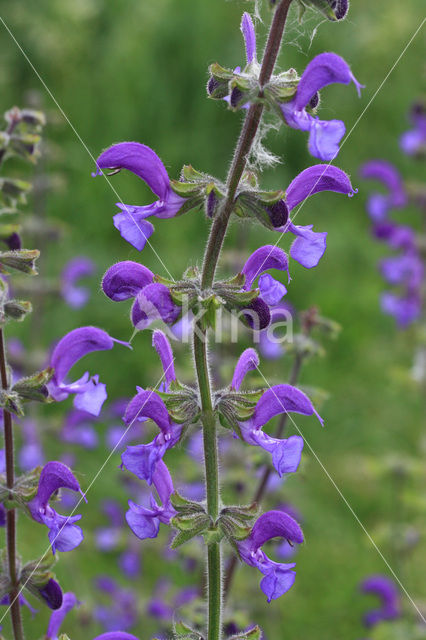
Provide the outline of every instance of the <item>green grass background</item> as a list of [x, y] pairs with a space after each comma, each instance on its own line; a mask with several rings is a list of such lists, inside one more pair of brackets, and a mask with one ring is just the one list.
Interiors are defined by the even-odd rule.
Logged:
[[[423, 1], [353, 0], [348, 20], [336, 25], [312, 16], [301, 26], [292, 13], [279, 63], [282, 70], [293, 66], [300, 72], [314, 55], [331, 49], [344, 57], [365, 89], [359, 100], [354, 87], [332, 86], [322, 91], [322, 118], [343, 118], [350, 134], [335, 164], [348, 172], [360, 193], [352, 199], [330, 193], [313, 197], [303, 208], [297, 221], [329, 232], [327, 253], [316, 270], [307, 271], [293, 262], [289, 298], [300, 309], [314, 304], [344, 327], [338, 340], [328, 344], [326, 356], [307, 365], [301, 382], [328, 390], [330, 396], [323, 408], [324, 430], [313, 420], [297, 421], [332, 481], [306, 447], [304, 469], [286, 482], [283, 492], [304, 514], [307, 543], [297, 556], [297, 584], [284, 598], [267, 606], [257, 584], [259, 576], [247, 567], [240, 572], [233, 606], [250, 611], [250, 619], [263, 625], [269, 639], [304, 640], [355, 639], [364, 635], [359, 618], [372, 601], [357, 595], [357, 583], [368, 573], [385, 571], [384, 563], [335, 488], [334, 482], [368, 530], [406, 518], [421, 525], [424, 515], [413, 509], [404, 514], [395, 504], [394, 486], [387, 476], [370, 474], [365, 459], [377, 460], [387, 455], [424, 457], [421, 440], [424, 405], [418, 388], [409, 383], [404, 373], [411, 365], [414, 346], [413, 332], [397, 333], [393, 321], [379, 312], [378, 299], [383, 287], [375, 265], [387, 250], [372, 241], [364, 205], [369, 186], [358, 180], [359, 164], [372, 157], [383, 157], [397, 164], [405, 178], [421, 178], [422, 166], [399, 153], [398, 137], [408, 126], [406, 111], [422, 89], [424, 31], [418, 35], [380, 89], [381, 84], [422, 20]], [[114, 261], [139, 258], [154, 272], [166, 274], [149, 247], [140, 255], [121, 239], [111, 222], [116, 200], [138, 204], [149, 202], [150, 191], [133, 176], [121, 174], [112, 180], [120, 199], [101, 178], [90, 178], [94, 165], [87, 151], [95, 155], [114, 141], [137, 140], [154, 147], [174, 177], [185, 163], [224, 178], [241, 123], [241, 116], [228, 112], [225, 106], [206, 99], [207, 65], [215, 61], [231, 67], [241, 63], [244, 56], [239, 24], [242, 11], [253, 8], [253, 2], [174, 0], [43, 0], [0, 3], [3, 19], [84, 142], [86, 149], [63, 117], [4, 26], [0, 24], [0, 84], [3, 109], [24, 104], [30, 92], [37, 92], [48, 115], [46, 169], [57, 185], [48, 195], [47, 214], [66, 225], [68, 236], [59, 242], [48, 242], [40, 262], [44, 273], [56, 274], [67, 259], [77, 254], [91, 255], [100, 268], [89, 306], [73, 313], [58, 301], [46, 308], [39, 337], [45, 346], [79, 324], [96, 324], [122, 340], [130, 336], [126, 304], [114, 305], [99, 290], [100, 275]], [[81, 510], [87, 540], [78, 550], [62, 556], [56, 571], [66, 589], [75, 591], [88, 608], [97, 599], [91, 580], [101, 572], [117, 572], [111, 556], [95, 552], [90, 530], [102, 522], [98, 507], [105, 495], [126, 498], [116, 482], [119, 455], [112, 456]], [[118, 348], [91, 358], [90, 369], [99, 369], [112, 397], [131, 396], [136, 385], [150, 385], [160, 376], [148, 333], [136, 337], [133, 352]], [[200, 263], [209, 225], [200, 213], [157, 223], [151, 242], [173, 276], [178, 277], [189, 262]], [[267, 143], [283, 162], [264, 176], [265, 188], [285, 188], [298, 172], [314, 162], [307, 154], [305, 134], [285, 128], [268, 136]], [[426, 600], [424, 540], [405, 563], [386, 540], [379, 548], [399, 572], [407, 591], [418, 601]], [[141, 594], [140, 612], [161, 570], [153, 555], [165, 538], [141, 544], [143, 571], [138, 584]], [[45, 532], [28, 522], [21, 528], [20, 547], [27, 560], [46, 545]], [[104, 449], [93, 453], [78, 453], [77, 469], [83, 484], [89, 482], [105, 457]], [[91, 640], [100, 627], [77, 624], [77, 615], [72, 613], [64, 627], [72, 640]], [[44, 612], [33, 621], [25, 613], [29, 640], [43, 635], [48, 615]], [[252, 227], [247, 237], [251, 249], [276, 240], [272, 233]], [[266, 367], [270, 377], [285, 379], [290, 365], [287, 358]], [[155, 622], [143, 620], [134, 632], [143, 640], [156, 630]], [[53, 436], [45, 436], [49, 458], [64, 451]], [[226, 244], [231, 248], [240, 234], [240, 225], [232, 225]], [[178, 360], [188, 376], [189, 352], [179, 351]], [[12, 330], [30, 346], [30, 333], [25, 326]], [[178, 585], [190, 579], [165, 564]], [[417, 224], [420, 215], [412, 208], [400, 214]], [[259, 42], [263, 43], [267, 24], [259, 25]], [[414, 491], [416, 482], [410, 478], [407, 491]], [[246, 593], [245, 583], [253, 584], [253, 593]], [[405, 598], [407, 616], [413, 611]]]

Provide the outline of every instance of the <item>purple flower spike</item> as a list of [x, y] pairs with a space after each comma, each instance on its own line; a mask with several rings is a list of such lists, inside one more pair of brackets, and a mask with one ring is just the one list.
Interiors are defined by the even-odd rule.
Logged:
[[124, 261], [115, 264], [108, 269], [103, 278], [102, 283], [102, 288], [105, 294], [113, 301], [122, 301], [136, 297], [142, 289], [153, 282], [154, 274], [146, 267], [138, 263], [131, 261]]
[[152, 391], [140, 391], [131, 401], [126, 410], [124, 421], [127, 426], [133, 424], [137, 419], [150, 418], [155, 422], [161, 431], [152, 442], [146, 445], [128, 446], [122, 456], [122, 465], [139, 478], [145, 480], [151, 485], [156, 467], [165, 454], [166, 450], [174, 446], [180, 438], [182, 427], [172, 422], [170, 418], [166, 407], [162, 399]]
[[162, 364], [167, 388], [168, 388], [171, 382], [176, 380], [176, 376], [174, 368], [174, 358], [172, 349], [169, 340], [163, 332], [159, 330], [155, 330], [153, 333], [152, 344], [159, 356]]
[[184, 203], [184, 199], [176, 195], [171, 188], [169, 177], [163, 163], [154, 151], [147, 146], [136, 142], [123, 142], [110, 147], [101, 154], [97, 160], [97, 167], [102, 169], [106, 168], [113, 169], [127, 169], [142, 179], [159, 199], [150, 205], [138, 207], [125, 205], [120, 202], [117, 206], [123, 211], [114, 217], [114, 224], [124, 239], [134, 246], [137, 250], [142, 250], [154, 229], [145, 219], [151, 216], [162, 218], [174, 217]]
[[316, 415], [321, 424], [324, 424], [321, 418], [306, 395], [296, 388], [290, 385], [283, 384], [273, 386], [264, 392], [257, 404], [253, 415], [249, 420], [239, 423], [241, 433], [244, 441], [254, 446], [260, 446], [272, 455], [272, 463], [279, 476], [296, 471], [300, 462], [301, 454], [303, 447], [303, 438], [295, 435], [287, 439], [281, 439], [273, 438], [263, 432], [262, 427], [268, 423], [270, 419], [279, 414], [296, 412], [305, 415]]
[[89, 326], [76, 329], [64, 336], [55, 347], [51, 359], [51, 366], [55, 369], [54, 374], [47, 386], [50, 394], [55, 400], [60, 401], [65, 399], [71, 394], [76, 394], [74, 404], [77, 409], [83, 410], [94, 415], [99, 415], [103, 403], [107, 397], [105, 384], [99, 382], [98, 376], [90, 377], [87, 372], [78, 380], [69, 384], [65, 380], [69, 371], [77, 361], [89, 353], [96, 351], [111, 350], [116, 342], [121, 342], [121, 344], [130, 345], [110, 337], [105, 331], [95, 327]]
[[395, 619], [401, 616], [401, 605], [399, 592], [395, 583], [389, 578], [383, 575], [373, 575], [364, 580], [359, 587], [363, 593], [370, 593], [378, 596], [381, 601], [381, 608], [368, 612], [364, 617], [364, 623], [366, 627], [371, 627], [376, 625], [382, 621]]
[[296, 521], [287, 514], [281, 511], [269, 511], [258, 518], [248, 538], [237, 544], [243, 562], [256, 568], [266, 576], [261, 581], [260, 585], [269, 602], [273, 599], [277, 599], [291, 588], [295, 579], [295, 572], [290, 570], [295, 567], [295, 563], [285, 564], [274, 562], [260, 548], [268, 541], [279, 536], [293, 543], [301, 544], [304, 539], [302, 531]]
[[372, 160], [361, 167], [360, 174], [362, 178], [375, 180], [381, 182], [388, 192], [386, 195], [381, 193], [373, 193], [370, 197], [367, 203], [367, 210], [371, 218], [374, 222], [379, 223], [386, 221], [389, 211], [394, 208], [401, 208], [405, 206], [407, 202], [407, 198], [401, 176], [395, 167], [386, 161], [382, 160]]
[[421, 300], [418, 294], [414, 293], [409, 293], [401, 297], [391, 292], [384, 292], [381, 297], [381, 308], [383, 312], [394, 317], [398, 326], [403, 329], [405, 328], [417, 320], [421, 315]]
[[49, 539], [51, 543], [53, 554], [56, 550], [63, 551], [70, 551], [79, 545], [83, 539], [82, 529], [73, 523], [81, 519], [80, 515], [69, 517], [60, 515], [48, 504], [51, 496], [61, 488], [67, 488], [79, 493], [84, 497], [77, 480], [70, 469], [61, 462], [49, 462], [44, 466], [40, 476], [37, 495], [27, 504], [33, 519], [49, 528]]
[[330, 84], [339, 83], [347, 85], [354, 82], [359, 96], [361, 86], [356, 80], [346, 62], [339, 56], [333, 53], [324, 53], [315, 57], [307, 66], [299, 82], [295, 97], [290, 101], [280, 105], [285, 121], [290, 127], [304, 131], [309, 131], [309, 150], [311, 155], [326, 161], [331, 161], [336, 157], [339, 151], [339, 144], [345, 132], [345, 124], [340, 120], [322, 121], [306, 112], [306, 108], [319, 90]]
[[133, 501], [129, 501], [129, 510], [126, 514], [126, 519], [129, 526], [135, 535], [140, 539], [153, 538], [158, 535], [159, 527], [161, 522], [168, 525], [176, 513], [170, 502], [170, 497], [174, 491], [173, 482], [167, 467], [161, 459], [157, 464], [152, 480], [161, 502], [161, 506], [158, 505], [153, 495], [151, 493], [150, 502], [150, 508], [137, 505]]
[[250, 15], [246, 11], [243, 15], [241, 23], [241, 29], [244, 38], [246, 50], [247, 64], [249, 64], [256, 61], [256, 38], [255, 31], [252, 19]]
[[[286, 203], [290, 212], [310, 196], [323, 191], [331, 191], [351, 196], [356, 193], [347, 174], [336, 167], [330, 165], [318, 164], [304, 170], [291, 182], [286, 192]], [[291, 247], [290, 256], [306, 268], [311, 268], [316, 266], [326, 250], [326, 232], [312, 232], [312, 225], [305, 226], [295, 225], [290, 219], [287, 224], [277, 230], [285, 233], [289, 232], [297, 237]]]
[[63, 595], [63, 599], [61, 607], [53, 612], [51, 615], [46, 635], [46, 640], [58, 640], [60, 628], [66, 616], [73, 608], [79, 604], [79, 602], [73, 592], [68, 592]]
[[131, 320], [133, 324], [138, 330], [142, 330], [149, 326], [155, 320], [160, 319], [167, 324], [173, 324], [178, 318], [181, 312], [181, 307], [174, 304], [169, 290], [163, 283], [153, 283], [146, 286], [136, 297], [131, 312]]
[[90, 292], [86, 287], [76, 286], [76, 283], [82, 278], [90, 276], [95, 273], [96, 267], [93, 261], [89, 258], [83, 256], [79, 256], [70, 260], [63, 269], [61, 277], [61, 292], [63, 297], [69, 306], [75, 308], [81, 308], [86, 304], [90, 296]]
[[248, 372], [257, 368], [259, 364], [259, 358], [257, 352], [252, 348], [247, 348], [241, 355], [236, 365], [233, 377], [231, 384], [231, 388], [237, 391], [240, 389], [242, 382], [244, 378]]

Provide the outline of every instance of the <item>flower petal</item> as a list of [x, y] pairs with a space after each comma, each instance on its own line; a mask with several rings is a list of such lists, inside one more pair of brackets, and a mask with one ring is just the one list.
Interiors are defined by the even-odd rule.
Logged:
[[281, 596], [289, 590], [293, 586], [297, 572], [283, 569], [278, 565], [261, 580], [260, 585], [262, 591], [267, 597], [268, 602]]
[[155, 514], [149, 515], [141, 513], [137, 505], [130, 500], [129, 505], [130, 509], [126, 513], [126, 520], [130, 528], [136, 536], [140, 539], [154, 538], [158, 536], [160, 522], [158, 518]]
[[259, 286], [260, 294], [263, 300], [269, 305], [275, 305], [279, 303], [283, 297], [287, 292], [286, 287], [282, 283], [275, 279], [269, 274], [262, 274], [259, 279]]
[[283, 250], [276, 246], [272, 245], [266, 245], [256, 250], [248, 259], [243, 267], [242, 272], [246, 277], [244, 287], [245, 291], [251, 289], [256, 278], [269, 269], [276, 269], [288, 272], [288, 260], [287, 255]]
[[174, 358], [172, 349], [169, 341], [165, 334], [160, 330], [156, 329], [153, 333], [152, 343], [160, 358], [163, 367], [166, 384], [169, 385], [172, 381], [176, 380], [176, 377], [174, 367]]
[[321, 423], [324, 423], [316, 411], [308, 397], [298, 389], [288, 384], [282, 384], [280, 385], [275, 385], [265, 391], [258, 402], [253, 416], [250, 420], [250, 425], [256, 428], [260, 428], [269, 422], [270, 419], [279, 414], [295, 412], [305, 415], [311, 415], [315, 414]]
[[332, 191], [343, 194], [352, 195], [354, 191], [348, 175], [343, 171], [331, 165], [323, 164], [317, 164], [306, 169], [299, 174], [290, 184], [286, 192], [286, 202], [291, 212], [291, 210], [310, 196], [323, 191]]
[[163, 433], [168, 433], [171, 428], [171, 421], [166, 407], [163, 401], [153, 390], [140, 391], [136, 396], [134, 396], [126, 408], [125, 414], [123, 419], [127, 427], [137, 419], [148, 418], [152, 419], [158, 426]]
[[122, 237], [124, 239], [130, 244], [138, 250], [142, 251], [146, 243], [153, 233], [154, 231], [154, 226], [149, 221], [145, 220], [143, 215], [124, 211], [123, 212], [116, 214], [113, 218], [114, 225]]
[[254, 549], [259, 549], [268, 541], [274, 538], [279, 537], [289, 540], [296, 543], [301, 544], [304, 540], [303, 532], [297, 522], [287, 513], [279, 510], [271, 510], [261, 515], [256, 521], [250, 535], [250, 541]]
[[391, 206], [396, 207], [402, 207], [406, 205], [407, 200], [407, 196], [405, 192], [404, 184], [401, 176], [395, 166], [384, 160], [373, 160], [366, 163], [361, 167], [360, 174], [362, 178], [376, 180], [382, 183], [387, 189], [391, 197]]
[[256, 351], [252, 348], [247, 348], [241, 355], [239, 359], [235, 368], [234, 373], [231, 384], [231, 388], [238, 391], [240, 388], [243, 380], [247, 373], [252, 370], [256, 369], [259, 364], [259, 357]]
[[157, 319], [163, 320], [166, 324], [170, 324], [176, 321], [181, 312], [181, 308], [174, 304], [169, 290], [163, 283], [152, 283], [145, 287], [136, 297], [131, 312], [131, 320], [134, 326], [140, 330], [144, 329]]
[[252, 19], [249, 13], [245, 12], [242, 17], [241, 25], [241, 29], [244, 38], [246, 50], [247, 65], [256, 60], [256, 38], [255, 31]]
[[312, 225], [306, 226], [290, 225], [289, 230], [298, 236], [290, 248], [290, 256], [306, 268], [313, 268], [318, 264], [326, 249], [326, 242], [327, 232], [312, 232]]
[[56, 640], [59, 634], [60, 628], [64, 619], [68, 612], [72, 610], [79, 603], [76, 597], [73, 592], [68, 592], [63, 595], [62, 603], [61, 607], [52, 613], [50, 619], [48, 627], [46, 634], [46, 640]]
[[103, 278], [102, 283], [102, 288], [105, 294], [111, 299], [115, 301], [121, 301], [136, 297], [140, 290], [149, 284], [153, 282], [154, 274], [142, 264], [128, 260], [116, 263], [108, 269]]
[[356, 80], [351, 71], [347, 63], [339, 56], [333, 53], [322, 53], [314, 58], [306, 67], [299, 82], [296, 95], [294, 99], [294, 105], [297, 110], [301, 110], [306, 107], [312, 98], [319, 90], [332, 83], [341, 83], [347, 85], [353, 80], [359, 96], [361, 86]]
[[165, 199], [169, 189], [170, 182], [169, 177], [163, 163], [156, 153], [149, 147], [143, 144], [136, 142], [123, 142], [112, 146], [105, 150], [98, 158], [96, 163], [99, 168], [120, 169], [126, 169], [132, 172], [144, 180], [153, 192], [161, 199]]

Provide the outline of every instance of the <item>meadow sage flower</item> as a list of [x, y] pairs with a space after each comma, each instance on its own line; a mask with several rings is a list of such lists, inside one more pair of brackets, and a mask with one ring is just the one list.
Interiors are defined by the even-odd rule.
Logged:
[[96, 270], [96, 266], [90, 258], [83, 256], [77, 256], [69, 261], [65, 266], [61, 275], [61, 292], [62, 296], [69, 306], [73, 308], [81, 308], [87, 303], [90, 295], [90, 291], [87, 287], [77, 286], [78, 281], [82, 278], [90, 276], [94, 274]]
[[379, 575], [373, 575], [367, 578], [361, 583], [360, 588], [363, 593], [376, 595], [380, 599], [381, 603], [380, 608], [369, 611], [364, 617], [364, 622], [365, 626], [370, 627], [374, 626], [382, 621], [393, 620], [401, 616], [401, 605], [399, 592], [395, 582], [386, 576], [378, 574]]
[[369, 197], [366, 207], [372, 221], [378, 223], [387, 221], [389, 211], [393, 209], [404, 207], [407, 203], [407, 197], [402, 179], [398, 171], [393, 165], [386, 161], [382, 160], [371, 160], [361, 167], [360, 174], [362, 178], [375, 180], [381, 183], [385, 188], [388, 193], [374, 193]]

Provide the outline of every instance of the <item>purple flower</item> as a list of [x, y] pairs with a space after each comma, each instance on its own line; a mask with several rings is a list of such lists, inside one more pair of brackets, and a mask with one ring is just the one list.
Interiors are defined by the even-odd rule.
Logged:
[[256, 38], [255, 31], [252, 19], [249, 13], [245, 12], [242, 17], [241, 26], [240, 26], [245, 42], [247, 65], [257, 61], [256, 42]]
[[37, 425], [32, 419], [26, 419], [21, 425], [23, 436], [23, 444], [18, 454], [19, 465], [23, 471], [28, 471], [43, 464], [44, 460], [44, 454], [42, 445], [39, 437]]
[[147, 327], [156, 319], [161, 319], [167, 324], [175, 323], [181, 312], [181, 308], [174, 304], [169, 290], [164, 284], [155, 282], [153, 273], [141, 264], [131, 261], [124, 261], [114, 265], [107, 270], [102, 282], [103, 291], [109, 298], [115, 301], [123, 301], [134, 297], [134, 301], [131, 313], [131, 321], [136, 328], [141, 330]]
[[172, 382], [177, 380], [174, 367], [174, 355], [169, 340], [163, 332], [157, 329], [153, 331], [152, 345], [157, 352], [163, 367], [166, 390], [168, 390]]
[[[286, 191], [285, 205], [290, 212], [307, 198], [316, 193], [324, 191], [331, 191], [351, 196], [356, 193], [347, 174], [335, 167], [330, 165], [319, 164], [310, 167], [301, 172], [290, 184]], [[326, 250], [326, 232], [312, 232], [312, 225], [304, 226], [296, 225], [289, 219], [284, 226], [275, 229], [284, 233], [289, 232], [297, 236], [290, 249], [290, 256], [306, 268], [311, 268], [316, 266]]]
[[109, 596], [111, 601], [108, 606], [96, 606], [94, 610], [94, 618], [103, 626], [106, 631], [115, 631], [119, 629], [124, 629], [132, 627], [137, 621], [137, 613], [136, 598], [132, 591], [120, 587], [112, 578], [106, 577], [100, 577], [96, 582], [97, 587], [102, 591]]
[[127, 169], [142, 179], [159, 199], [152, 204], [144, 206], [133, 206], [117, 203], [122, 212], [114, 215], [114, 225], [119, 231], [122, 237], [139, 251], [143, 249], [147, 241], [154, 231], [154, 226], [146, 219], [152, 216], [160, 218], [167, 218], [174, 217], [182, 206], [185, 200], [173, 192], [170, 185], [170, 180], [163, 163], [154, 151], [147, 146], [136, 142], [124, 142], [112, 146], [105, 150], [97, 159], [97, 167], [101, 169], [109, 169], [116, 170]]
[[137, 505], [133, 501], [129, 501], [129, 510], [126, 514], [126, 519], [129, 526], [135, 535], [140, 539], [153, 538], [158, 535], [159, 527], [161, 522], [168, 525], [176, 513], [170, 501], [170, 497], [174, 491], [173, 483], [167, 467], [163, 461], [159, 459], [152, 477], [152, 482], [157, 492], [161, 505], [156, 502], [155, 497], [151, 493], [150, 500], [150, 508]]
[[390, 579], [383, 575], [372, 575], [364, 580], [359, 587], [363, 593], [370, 593], [378, 596], [381, 602], [381, 607], [367, 613], [364, 617], [364, 622], [365, 626], [370, 627], [374, 626], [382, 621], [395, 619], [401, 616], [401, 609], [400, 596], [396, 584]]
[[75, 308], [81, 308], [86, 304], [90, 296], [90, 292], [86, 287], [76, 286], [76, 283], [82, 278], [93, 275], [96, 271], [96, 267], [93, 261], [89, 258], [83, 256], [79, 256], [70, 260], [63, 269], [61, 276], [61, 292], [63, 297], [69, 306]]
[[363, 179], [372, 179], [381, 182], [387, 191], [387, 194], [377, 193], [373, 193], [369, 198], [366, 205], [368, 213], [373, 221], [377, 223], [383, 222], [387, 220], [388, 213], [391, 209], [404, 207], [407, 202], [407, 198], [401, 176], [395, 167], [386, 161], [382, 160], [373, 160], [366, 163], [361, 167], [360, 174]]
[[398, 225], [392, 222], [384, 222], [373, 225], [373, 234], [378, 240], [386, 242], [390, 248], [394, 249], [415, 250], [416, 246], [416, 238], [414, 230], [410, 227], [405, 225]]
[[278, 330], [282, 326], [287, 328], [292, 317], [292, 307], [288, 304], [284, 302], [270, 308], [271, 320], [269, 327], [259, 333], [259, 351], [264, 358], [271, 359], [279, 359], [284, 355], [285, 351], [283, 344], [286, 336], [282, 336]]
[[284, 285], [265, 272], [270, 269], [275, 269], [288, 272], [288, 260], [287, 255], [281, 248], [271, 245], [266, 245], [256, 250], [248, 259], [241, 271], [245, 276], [245, 281], [243, 290], [247, 291], [251, 290], [256, 279], [259, 278], [258, 282], [258, 286], [260, 294], [243, 312], [247, 319], [251, 327], [262, 330], [270, 323], [270, 314], [269, 307], [278, 303], [287, 291]]
[[99, 442], [97, 433], [93, 426], [93, 415], [86, 411], [82, 411], [78, 409], [73, 409], [68, 414], [65, 420], [63, 428], [60, 433], [60, 437], [63, 442], [79, 445], [89, 450], [97, 447]]
[[122, 456], [122, 465], [139, 478], [145, 480], [151, 485], [156, 466], [163, 457], [167, 449], [171, 448], [179, 441], [183, 427], [172, 422], [170, 418], [166, 407], [162, 399], [153, 391], [140, 390], [138, 394], [131, 400], [127, 408], [123, 419], [127, 426], [143, 418], [150, 418], [159, 426], [160, 432], [151, 443], [144, 445], [128, 446]]
[[90, 377], [88, 371], [79, 379], [71, 383], [66, 382], [66, 376], [75, 363], [88, 353], [112, 349], [115, 342], [130, 346], [126, 343], [112, 338], [104, 331], [96, 327], [88, 326], [75, 329], [64, 336], [56, 346], [52, 354], [50, 363], [54, 370], [54, 374], [48, 385], [50, 395], [57, 401], [62, 401], [70, 395], [75, 394], [74, 407], [94, 415], [99, 415], [102, 406], [107, 396], [105, 384], [100, 383], [97, 375]]
[[56, 550], [63, 551], [70, 551], [79, 545], [83, 539], [82, 529], [73, 523], [81, 519], [80, 515], [68, 517], [58, 514], [49, 504], [50, 497], [61, 488], [67, 488], [80, 493], [84, 497], [77, 480], [70, 469], [60, 462], [48, 462], [43, 468], [40, 476], [37, 494], [28, 504], [32, 518], [38, 522], [47, 526], [49, 530], [49, 539], [54, 554]]
[[422, 261], [420, 257], [417, 253], [413, 252], [390, 257], [382, 260], [380, 263], [380, 270], [385, 280], [392, 285], [402, 285], [406, 287], [410, 290], [418, 290], [421, 286], [423, 280], [424, 270]]
[[338, 155], [340, 142], [345, 132], [345, 124], [339, 120], [323, 121], [307, 112], [306, 108], [310, 105], [311, 101], [317, 97], [317, 92], [329, 84], [340, 83], [347, 85], [354, 82], [359, 96], [362, 85], [358, 83], [346, 62], [339, 56], [333, 53], [322, 53], [314, 58], [308, 65], [303, 73], [298, 85], [295, 97], [291, 100], [280, 105], [284, 119], [290, 127], [309, 132], [309, 151], [311, 155], [325, 161], [331, 161]]
[[414, 128], [406, 132], [400, 137], [400, 148], [408, 155], [414, 155], [422, 153], [426, 148], [426, 115], [425, 106], [420, 103], [413, 105], [411, 113], [411, 120]]
[[283, 538], [293, 543], [301, 544], [304, 539], [302, 531], [297, 522], [287, 514], [281, 511], [269, 511], [258, 518], [248, 538], [238, 543], [238, 549], [242, 560], [247, 564], [258, 569], [263, 573], [264, 577], [261, 581], [260, 586], [268, 601], [278, 598], [291, 588], [295, 579], [295, 572], [291, 570], [295, 567], [295, 563], [285, 564], [274, 562], [260, 548], [268, 541], [277, 537]]
[[132, 579], [135, 579], [140, 576], [141, 568], [140, 555], [137, 549], [126, 549], [120, 556], [118, 562], [121, 571], [128, 577]]
[[116, 548], [120, 540], [122, 527], [124, 518], [121, 506], [116, 502], [112, 500], [106, 500], [102, 505], [102, 510], [109, 520], [109, 526], [100, 528], [95, 530], [95, 543], [98, 549], [102, 551], [109, 551]]
[[321, 418], [306, 395], [295, 387], [285, 384], [275, 385], [264, 392], [256, 405], [253, 416], [249, 420], [239, 423], [241, 434], [244, 441], [254, 446], [260, 446], [272, 455], [272, 463], [280, 477], [284, 474], [296, 472], [299, 464], [303, 447], [303, 438], [295, 435], [287, 439], [279, 439], [271, 437], [262, 431], [262, 427], [268, 423], [275, 416], [284, 413], [299, 413], [303, 415], [316, 415], [321, 424], [324, 424]]
[[75, 595], [71, 592], [66, 592], [63, 596], [62, 604], [60, 608], [54, 611], [51, 615], [48, 627], [46, 634], [46, 640], [58, 640], [58, 635], [62, 624], [65, 617], [73, 608], [79, 604], [79, 603]]
[[408, 294], [403, 296], [399, 296], [392, 292], [387, 292], [382, 293], [381, 300], [381, 308], [383, 312], [394, 317], [397, 323], [400, 328], [405, 328], [417, 320], [421, 314], [421, 300], [418, 294], [414, 293]]

